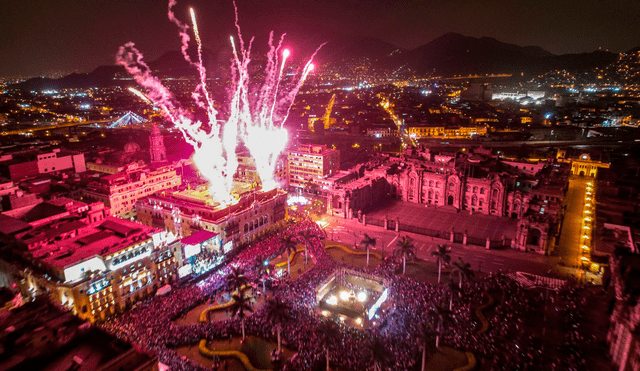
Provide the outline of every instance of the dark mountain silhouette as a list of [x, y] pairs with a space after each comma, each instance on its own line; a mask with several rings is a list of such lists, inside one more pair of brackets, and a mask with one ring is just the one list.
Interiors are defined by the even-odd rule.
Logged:
[[453, 33], [448, 33], [424, 45], [409, 51], [401, 57], [407, 60], [410, 66], [419, 72], [426, 73], [430, 72], [439, 75], [497, 73], [537, 73], [547, 71], [551, 69], [580, 69], [606, 65], [614, 61], [616, 57], [615, 53], [602, 52], [562, 55], [555, 55], [537, 46], [522, 47], [512, 44], [504, 43], [492, 38], [475, 38]]
[[[287, 45], [296, 45], [295, 58], [300, 61], [308, 56], [323, 42], [327, 42], [315, 58], [320, 63], [338, 64], [353, 61], [368, 60], [373, 67], [388, 69], [395, 69], [401, 66], [409, 68], [421, 74], [431, 74], [443, 76], [494, 73], [542, 73], [553, 69], [582, 70], [608, 66], [617, 59], [618, 54], [604, 51], [577, 54], [555, 55], [537, 46], [520, 46], [501, 42], [489, 37], [476, 38], [454, 33], [448, 33], [414, 49], [404, 50], [386, 42], [372, 38], [351, 37], [327, 33], [322, 33], [305, 38], [300, 35], [287, 36]], [[102, 66], [89, 73], [69, 75], [59, 79], [33, 78], [17, 85], [28, 90], [37, 90], [53, 88], [82, 88], [134, 84], [120, 66]], [[159, 77], [196, 76], [196, 69], [187, 62], [179, 51], [171, 51], [148, 63], [154, 74]], [[230, 48], [220, 46], [213, 50], [203, 49], [203, 62], [210, 76], [228, 76], [231, 54]], [[256, 49], [254, 59], [260, 62], [266, 50]], [[190, 50], [189, 54], [195, 59], [195, 50]], [[639, 49], [634, 47], [629, 53]]]

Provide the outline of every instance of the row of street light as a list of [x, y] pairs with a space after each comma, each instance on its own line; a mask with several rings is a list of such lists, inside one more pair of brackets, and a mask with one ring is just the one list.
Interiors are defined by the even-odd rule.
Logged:
[[583, 211], [583, 215], [581, 236], [580, 243], [582, 251], [581, 263], [584, 270], [588, 269], [591, 264], [590, 257], [589, 257], [591, 250], [592, 228], [594, 224], [595, 214], [595, 187], [593, 181], [588, 181], [585, 194], [585, 199]]

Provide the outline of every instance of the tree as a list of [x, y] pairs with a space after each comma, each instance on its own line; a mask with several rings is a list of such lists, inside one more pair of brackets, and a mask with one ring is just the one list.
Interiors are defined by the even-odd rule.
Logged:
[[232, 297], [232, 303], [229, 309], [231, 313], [232, 318], [238, 317], [241, 321], [242, 335], [242, 340], [245, 341], [245, 319], [247, 315], [245, 311], [253, 312], [252, 304], [251, 299], [242, 293], [238, 294], [234, 294]]
[[441, 271], [443, 263], [449, 263], [451, 259], [451, 247], [445, 244], [438, 244], [436, 251], [431, 252], [431, 256], [436, 257], [436, 261], [438, 265], [439, 270], [438, 271], [438, 284], [442, 283], [441, 282]]
[[452, 280], [451, 279], [448, 283], [448, 288], [450, 293], [450, 297], [449, 310], [450, 312], [452, 310], [452, 306], [453, 302], [454, 294], [460, 294], [461, 290], [456, 283]]
[[376, 239], [369, 236], [365, 233], [364, 235], [364, 239], [360, 241], [360, 245], [365, 247], [364, 248], [366, 249], [367, 257], [367, 268], [369, 265], [369, 261], [370, 247], [375, 247], [377, 242]]
[[266, 318], [267, 322], [271, 323], [276, 325], [277, 335], [277, 350], [279, 354], [281, 351], [281, 335], [282, 325], [291, 318], [289, 314], [291, 308], [290, 304], [282, 301], [277, 295], [275, 298], [273, 298], [265, 304]]
[[340, 333], [339, 329], [335, 322], [328, 320], [324, 320], [315, 328], [315, 333], [318, 338], [320, 345], [325, 348], [326, 356], [326, 370], [329, 371], [330, 369], [329, 354], [329, 344], [331, 343], [331, 339], [338, 337]]
[[433, 329], [431, 323], [426, 322], [422, 322], [419, 327], [417, 336], [419, 341], [423, 347], [421, 371], [426, 371], [426, 358], [427, 354], [432, 354], [434, 350], [430, 344], [433, 337], [438, 335], [438, 332]]
[[395, 255], [402, 258], [403, 262], [403, 276], [406, 271], [406, 261], [407, 257], [415, 257], [414, 249], [415, 247], [411, 241], [408, 236], [403, 236], [401, 240], [397, 241], [397, 247], [395, 251]]
[[453, 265], [454, 267], [451, 273], [452, 277], [456, 275], [459, 277], [459, 288], [461, 288], [463, 279], [468, 279], [474, 276], [474, 273], [469, 263], [465, 263], [459, 256], [458, 262], [454, 262]]
[[236, 291], [241, 294], [242, 289], [249, 284], [249, 278], [245, 274], [243, 268], [231, 266], [231, 272], [227, 275], [226, 280], [226, 291], [232, 294]]
[[296, 241], [294, 241], [292, 237], [288, 235], [286, 235], [280, 238], [280, 242], [282, 246], [280, 254], [282, 256], [286, 255], [287, 262], [289, 275], [291, 274], [290, 259], [291, 254], [296, 252], [296, 245], [297, 245]]
[[391, 355], [388, 346], [378, 334], [372, 333], [371, 338], [365, 339], [364, 346], [364, 352], [367, 357], [373, 360], [374, 366], [374, 371], [381, 371], [381, 364], [386, 363], [391, 357]]
[[305, 231], [300, 231], [298, 234], [304, 242], [305, 244], [305, 264], [307, 264], [308, 260], [308, 247], [311, 242], [312, 238], [317, 237], [319, 237], [309, 230], [303, 230]]
[[437, 333], [436, 338], [436, 348], [440, 347], [439, 346], [439, 342], [440, 336], [443, 332], [445, 323], [450, 322], [451, 318], [451, 312], [445, 308], [439, 306], [435, 306], [430, 310], [430, 314], [435, 317], [438, 323], [436, 330]]

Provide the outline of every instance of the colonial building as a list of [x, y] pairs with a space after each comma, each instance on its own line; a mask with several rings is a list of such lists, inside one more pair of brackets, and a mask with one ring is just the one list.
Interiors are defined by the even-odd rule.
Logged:
[[135, 217], [135, 204], [137, 200], [162, 190], [175, 188], [181, 185], [182, 181], [174, 166], [166, 163], [159, 163], [148, 165], [140, 164], [135, 162], [126, 166], [124, 171], [113, 174], [106, 174], [95, 180], [89, 181], [81, 191], [81, 197], [85, 199], [102, 202], [111, 209], [112, 215], [127, 218]]
[[235, 203], [228, 205], [223, 205], [213, 202], [208, 193], [208, 187], [202, 186], [196, 189], [190, 189], [179, 191], [163, 191], [139, 200], [136, 205], [138, 221], [146, 225], [166, 230], [180, 237], [186, 237], [197, 231], [204, 230], [218, 234], [220, 242], [227, 251], [231, 245], [248, 242], [285, 219], [286, 215], [285, 205], [288, 193], [278, 189], [265, 192], [250, 192], [245, 194]]
[[517, 236], [512, 248], [549, 254], [552, 250], [562, 217], [562, 202], [567, 186], [568, 168], [564, 164], [552, 163], [535, 163], [510, 161], [504, 164], [498, 157], [477, 153], [432, 153], [427, 149], [413, 149], [401, 156], [382, 157], [365, 164], [355, 177], [346, 175], [326, 186], [329, 199], [329, 208], [334, 214], [351, 217], [364, 213], [385, 195], [408, 202], [428, 205], [445, 206], [458, 210], [495, 216], [519, 219]]
[[108, 216], [109, 212], [102, 203], [86, 204], [70, 200], [68, 211], [33, 220], [26, 214], [20, 218], [0, 215], [0, 236], [12, 249], [5, 251], [0, 262], [0, 269], [5, 276], [14, 278], [20, 286], [24, 296], [48, 295], [51, 299], [67, 307], [81, 318], [93, 321], [102, 320], [149, 295], [163, 285], [178, 277], [176, 260], [168, 245], [176, 238], [169, 233], [126, 220]]

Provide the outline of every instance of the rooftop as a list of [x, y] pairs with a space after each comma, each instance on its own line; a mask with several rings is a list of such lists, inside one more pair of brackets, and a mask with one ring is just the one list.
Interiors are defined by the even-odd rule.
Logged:
[[106, 257], [118, 251], [150, 238], [155, 229], [147, 226], [124, 219], [113, 217], [108, 217], [98, 223], [88, 224], [80, 220], [62, 220], [55, 223], [31, 230], [18, 236], [25, 244], [34, 246], [32, 251], [33, 257], [39, 259], [45, 263], [60, 269], [63, 269], [78, 262], [83, 261], [95, 256]]
[[8, 311], [4, 311], [0, 317], [0, 344], [3, 350], [3, 356], [0, 362], [0, 370], [40, 370], [113, 371], [117, 371], [123, 364], [127, 364], [129, 370], [151, 370], [157, 363], [157, 357], [137, 350], [130, 344], [111, 335], [81, 320], [44, 299], [38, 299], [37, 301], [25, 304], [21, 307]]

